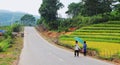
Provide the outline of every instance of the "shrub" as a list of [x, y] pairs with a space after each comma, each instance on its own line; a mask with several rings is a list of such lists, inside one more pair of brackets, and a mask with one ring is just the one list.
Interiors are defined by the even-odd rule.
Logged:
[[59, 32], [64, 31], [68, 31], [69, 26], [70, 28], [70, 23], [71, 23], [70, 19], [64, 20], [60, 19], [62, 20], [58, 20], [59, 25], [58, 26], [58, 30]]
[[7, 30], [5, 34], [4, 35], [5, 39], [6, 38], [10, 37], [8, 36], [12, 37], [12, 31], [11, 30]]
[[12, 29], [13, 32], [20, 32], [21, 28], [21, 25], [19, 24], [13, 24], [11, 29]]
[[110, 20], [117, 21], [115, 20], [120, 21], [120, 13], [116, 11], [112, 11], [109, 16], [109, 20]]
[[3, 40], [0, 44], [0, 51], [6, 51], [8, 47], [9, 48], [10, 47], [12, 39], [11, 38], [7, 38], [9, 39]]
[[104, 22], [107, 22], [108, 21], [108, 17], [104, 15], [105, 16], [101, 15], [97, 15], [90, 17], [79, 16], [81, 15], [77, 16], [72, 19], [70, 19], [74, 22], [70, 23], [70, 25], [80, 28], [80, 27], [92, 24], [96, 24]]

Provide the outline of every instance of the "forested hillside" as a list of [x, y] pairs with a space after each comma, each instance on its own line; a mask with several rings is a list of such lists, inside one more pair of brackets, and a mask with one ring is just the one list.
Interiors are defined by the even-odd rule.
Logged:
[[[20, 21], [20, 18], [26, 14], [27, 13], [17, 12], [13, 12], [5, 10], [0, 10], [0, 26], [8, 25], [12, 24], [17, 21]], [[39, 16], [35, 16], [37, 20], [39, 17]]]
[[19, 21], [20, 19], [25, 13], [16, 12], [12, 12], [3, 10], [0, 10], [0, 25], [4, 25], [2, 26], [7, 25], [9, 25], [15, 22], [15, 21]]

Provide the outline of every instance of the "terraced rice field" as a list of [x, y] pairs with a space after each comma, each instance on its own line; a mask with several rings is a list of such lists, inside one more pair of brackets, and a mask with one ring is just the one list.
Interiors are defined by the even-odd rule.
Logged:
[[106, 23], [104, 23], [91, 25], [89, 26], [83, 27], [73, 32], [69, 35], [64, 35], [60, 36], [59, 41], [64, 44], [67, 44], [73, 46], [74, 44], [74, 37], [78, 37], [82, 38], [82, 39], [87, 41], [88, 48], [94, 48], [99, 50], [100, 57], [101, 56], [106, 56], [104, 57], [109, 56], [111, 56], [117, 54], [119, 51], [120, 53], [120, 21], [110, 21]]

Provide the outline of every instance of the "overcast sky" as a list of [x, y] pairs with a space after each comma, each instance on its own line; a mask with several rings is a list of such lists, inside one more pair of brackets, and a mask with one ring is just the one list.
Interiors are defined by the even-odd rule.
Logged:
[[[38, 12], [38, 10], [42, 2], [42, 0], [0, 0], [0, 10], [6, 10], [15, 11], [16, 13], [16, 11], [20, 12], [24, 12], [29, 13], [35, 15], [40, 15]], [[65, 11], [67, 11], [68, 4], [70, 4], [72, 2], [80, 2], [80, 0], [61, 0], [59, 1], [63, 3], [65, 7], [59, 10], [58, 15], [59, 13], [61, 17], [66, 17]]]

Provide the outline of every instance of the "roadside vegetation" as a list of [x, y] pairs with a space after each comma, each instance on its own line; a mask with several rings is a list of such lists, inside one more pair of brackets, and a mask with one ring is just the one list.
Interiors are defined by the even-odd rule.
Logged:
[[0, 40], [0, 65], [16, 65], [17, 64], [20, 53], [22, 46], [23, 41], [22, 43], [22, 36], [21, 38], [19, 32], [22, 30], [21, 25], [17, 24], [13, 24], [12, 26], [4, 26], [0, 27], [1, 30], [5, 30], [5, 32], [3, 33], [1, 33]]

